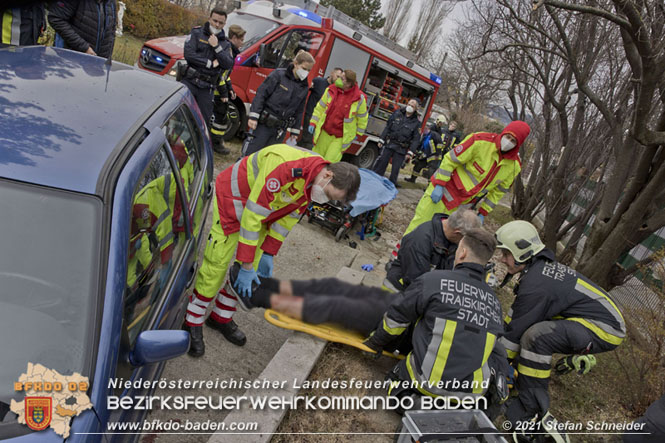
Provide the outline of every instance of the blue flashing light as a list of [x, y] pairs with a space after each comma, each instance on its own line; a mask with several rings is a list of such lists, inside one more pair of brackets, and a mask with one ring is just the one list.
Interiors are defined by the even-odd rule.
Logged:
[[162, 63], [160, 62], [163, 62], [163, 59], [160, 57], [156, 56], [155, 58], [158, 62]]
[[289, 8], [288, 11], [294, 14], [304, 18], [312, 21], [320, 25], [322, 22], [322, 17], [317, 14], [311, 11], [306, 10], [298, 8]]
[[148, 52], [147, 51], [146, 49], [142, 49], [141, 52], [142, 55], [144, 55]]
[[442, 82], [442, 78], [432, 73], [430, 73], [430, 79], [436, 83], [440, 85]]

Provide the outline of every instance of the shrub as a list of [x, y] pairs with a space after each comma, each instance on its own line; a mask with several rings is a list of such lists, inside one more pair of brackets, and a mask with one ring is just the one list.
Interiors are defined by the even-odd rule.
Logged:
[[188, 34], [192, 27], [203, 24], [207, 19], [205, 15], [201, 13], [192, 11], [173, 4], [165, 0], [126, 0], [127, 7], [123, 21], [125, 29], [129, 31], [134, 35], [141, 38], [148, 39], [156, 38], [166, 36]]

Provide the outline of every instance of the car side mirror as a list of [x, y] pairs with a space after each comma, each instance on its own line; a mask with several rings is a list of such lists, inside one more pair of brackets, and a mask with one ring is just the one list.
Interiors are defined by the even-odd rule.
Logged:
[[182, 355], [188, 351], [190, 342], [189, 332], [178, 330], [147, 330], [138, 335], [134, 348], [131, 352], [129, 358], [132, 365], [136, 367], [151, 363], [159, 362], [171, 359]]
[[266, 51], [266, 46], [265, 44], [261, 44], [259, 48], [258, 58], [257, 62], [259, 67], [263, 67], [264, 66]]

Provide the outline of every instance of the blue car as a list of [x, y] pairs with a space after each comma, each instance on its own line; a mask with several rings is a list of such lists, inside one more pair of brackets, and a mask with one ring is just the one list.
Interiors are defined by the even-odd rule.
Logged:
[[0, 298], [0, 440], [51, 442], [64, 440], [51, 429], [35, 432], [19, 422], [10, 408], [11, 400], [22, 401], [25, 393], [14, 389], [29, 363], [40, 364], [63, 375], [80, 374], [89, 378], [87, 394], [93, 406], [73, 418], [68, 441], [108, 441], [137, 438], [131, 435], [105, 434], [109, 422], [139, 422], [147, 411], [108, 408], [107, 396], [150, 395], [151, 389], [108, 383], [112, 380], [149, 381], [160, 377], [165, 361], [188, 351], [189, 335], [180, 330], [187, 300], [186, 293], [196, 274], [196, 255], [213, 193], [213, 167], [211, 146], [200, 111], [186, 87], [122, 64], [67, 50], [48, 47], [1, 48], [0, 53]]

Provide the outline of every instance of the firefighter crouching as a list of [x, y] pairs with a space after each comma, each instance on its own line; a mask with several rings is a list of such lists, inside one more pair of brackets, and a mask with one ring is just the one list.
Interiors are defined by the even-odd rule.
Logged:
[[216, 296], [215, 305], [206, 324], [222, 333], [227, 340], [239, 346], [245, 345], [246, 338], [232, 319], [238, 300], [234, 295], [221, 288], [233, 256], [242, 264], [235, 288], [239, 296], [251, 297], [252, 284], [259, 281], [259, 276], [271, 277], [274, 258], [287, 235], [311, 201], [325, 203], [329, 200], [350, 201], [354, 199], [360, 184], [360, 176], [356, 167], [347, 163], [331, 164], [315, 153], [299, 148], [281, 144], [268, 147], [240, 160], [217, 176], [212, 225], [192, 296], [188, 305], [184, 327], [191, 335], [190, 355], [198, 357], [205, 353], [202, 329], [207, 307]]
[[438, 132], [433, 128], [428, 125], [422, 135], [420, 144], [415, 154], [408, 152], [414, 156], [412, 177], [405, 179], [411, 183], [415, 183], [417, 179], [417, 174], [428, 180], [436, 171], [442, 159], [443, 151], [443, 146], [441, 138]]
[[429, 272], [415, 280], [387, 311], [381, 324], [364, 344], [376, 351], [380, 351], [392, 345], [400, 335], [412, 329], [412, 348], [407, 357], [395, 366], [388, 377], [400, 383], [390, 387], [389, 394], [398, 397], [414, 394], [436, 397], [476, 398], [486, 393], [491, 374], [491, 367], [501, 368], [507, 365], [505, 351], [496, 341], [502, 331], [500, 303], [493, 291], [484, 281], [484, 267], [492, 255], [496, 244], [493, 236], [482, 228], [470, 229], [461, 240], [455, 255], [455, 268], [451, 270], [437, 270]]
[[548, 387], [553, 353], [572, 354], [561, 359], [556, 365], [557, 372], [561, 374], [574, 370], [585, 374], [596, 363], [593, 354], [614, 350], [624, 340], [626, 332], [625, 322], [617, 306], [606, 292], [578, 272], [556, 261], [554, 254], [542, 243], [534, 226], [526, 221], [517, 220], [507, 223], [496, 231], [498, 246], [503, 252], [502, 261], [508, 269], [508, 277], [520, 273], [519, 283], [515, 289], [515, 299], [505, 319], [505, 334], [501, 339], [510, 359], [514, 359], [518, 374], [517, 381], [518, 397], [513, 397], [507, 407], [506, 417], [514, 423], [523, 420], [541, 420], [546, 425], [554, 420], [549, 411]]
[[422, 223], [430, 220], [434, 214], [440, 212], [450, 214], [462, 204], [480, 202], [478, 212], [482, 221], [510, 188], [515, 178], [521, 171], [521, 162], [518, 151], [531, 131], [527, 123], [520, 121], [513, 121], [507, 125], [500, 134], [480, 132], [469, 135], [464, 141], [446, 154], [419, 203], [414, 216], [404, 234], [406, 235]]
[[248, 116], [248, 125], [250, 133], [245, 141], [242, 154], [246, 156], [253, 154], [266, 146], [282, 142], [286, 131], [288, 131], [290, 135], [288, 144], [295, 146], [297, 137], [300, 133], [302, 116], [309, 88], [308, 77], [315, 61], [311, 54], [301, 49], [287, 68], [275, 69], [259, 87], [250, 108]]

